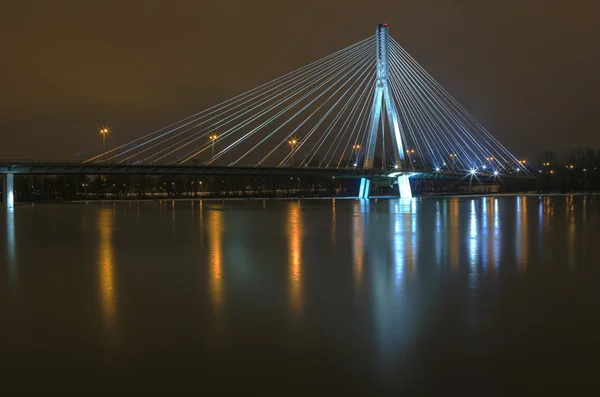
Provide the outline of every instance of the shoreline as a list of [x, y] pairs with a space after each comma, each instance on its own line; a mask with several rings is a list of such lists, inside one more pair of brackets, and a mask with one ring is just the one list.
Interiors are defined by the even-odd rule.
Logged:
[[[182, 202], [201, 201], [275, 201], [298, 200], [361, 200], [356, 197], [340, 197], [331, 196], [327, 197], [229, 197], [210, 197], [206, 198], [200, 197], [168, 198], [112, 199], [73, 200], [34, 202], [17, 202], [16, 206], [31, 204], [78, 204], [101, 203], [123, 203], [158, 202], [167, 201], [171, 202], [178, 201]], [[546, 193], [525, 192], [521, 193], [458, 194], [451, 194], [445, 195], [441, 194], [435, 195], [428, 195], [413, 197], [413, 199], [426, 200], [432, 199], [463, 198], [505, 197], [535, 197], [557, 197], [580, 196], [600, 196], [600, 192], [580, 193]], [[372, 196], [367, 200], [386, 200], [397, 199], [400, 197], [394, 196]]]

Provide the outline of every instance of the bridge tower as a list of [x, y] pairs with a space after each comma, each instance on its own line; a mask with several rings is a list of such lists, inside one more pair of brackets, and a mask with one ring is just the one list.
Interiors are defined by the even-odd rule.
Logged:
[[[376, 37], [376, 59], [377, 65], [376, 69], [377, 77], [371, 113], [371, 118], [366, 145], [366, 156], [364, 162], [364, 169], [373, 169], [379, 127], [380, 123], [383, 129], [387, 115], [388, 130], [391, 134], [395, 164], [395, 168], [400, 174], [397, 178], [398, 185], [401, 198], [413, 198], [407, 174], [401, 173], [404, 168], [404, 150], [402, 142], [402, 125], [391, 92], [389, 80], [389, 71], [388, 52], [389, 34], [387, 24], [381, 24], [377, 26]], [[370, 181], [362, 178], [359, 191], [359, 198], [368, 198], [370, 189]], [[382, 115], [383, 107], [386, 114]]]

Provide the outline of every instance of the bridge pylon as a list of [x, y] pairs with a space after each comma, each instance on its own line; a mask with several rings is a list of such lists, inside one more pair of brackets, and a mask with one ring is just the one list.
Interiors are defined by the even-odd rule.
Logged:
[[[366, 155], [364, 163], [364, 169], [373, 169], [379, 126], [384, 124], [386, 120], [391, 134], [395, 164], [395, 168], [400, 172], [397, 181], [401, 198], [413, 198], [408, 176], [402, 172], [405, 168], [404, 164], [403, 129], [391, 92], [389, 80], [389, 57], [388, 52], [389, 34], [387, 24], [378, 24], [376, 34], [376, 81], [369, 128], [366, 145]], [[361, 181], [361, 187], [358, 198], [369, 198], [369, 183]], [[386, 114], [382, 115], [382, 111], [385, 107]]]

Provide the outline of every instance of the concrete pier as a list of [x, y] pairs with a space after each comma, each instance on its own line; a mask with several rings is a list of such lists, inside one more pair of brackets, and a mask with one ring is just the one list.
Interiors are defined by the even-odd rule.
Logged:
[[3, 206], [8, 209], [14, 208], [14, 174], [10, 173], [2, 174], [3, 184], [3, 189], [2, 198]]

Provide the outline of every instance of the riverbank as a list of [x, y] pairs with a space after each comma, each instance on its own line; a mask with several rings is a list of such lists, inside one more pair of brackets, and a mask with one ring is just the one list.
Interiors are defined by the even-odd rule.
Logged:
[[[276, 201], [299, 200], [358, 200], [358, 198], [351, 196], [325, 196], [323, 197], [183, 197], [171, 198], [167, 197], [161, 198], [149, 197], [151, 198], [107, 199], [79, 200], [52, 200], [36, 202], [19, 202], [15, 204], [19, 206], [33, 204], [67, 204], [110, 203], [121, 202], [126, 203], [137, 202], [161, 202], [165, 201], [172, 202], [211, 201]], [[600, 192], [574, 193], [558, 193], [522, 192], [520, 193], [458, 194], [437, 194], [417, 196], [413, 199], [422, 199], [459, 198], [505, 197], [515, 197], [519, 196], [528, 197], [552, 197], [583, 196], [600, 196]], [[397, 196], [386, 195], [388, 196], [373, 196], [369, 199], [397, 199]]]

